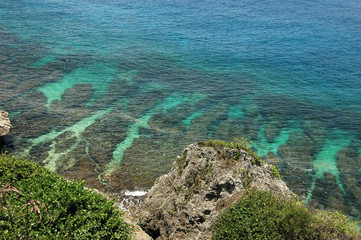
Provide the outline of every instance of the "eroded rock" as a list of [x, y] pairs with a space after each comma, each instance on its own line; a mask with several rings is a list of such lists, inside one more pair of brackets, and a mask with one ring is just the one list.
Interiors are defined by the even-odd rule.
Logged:
[[1, 111], [0, 109], [0, 136], [4, 136], [5, 135], [9, 132], [12, 127], [12, 126], [8, 117], [8, 113], [4, 111]]
[[238, 155], [236, 151], [228, 148], [217, 150], [212, 147], [202, 147], [196, 143], [188, 146], [173, 165], [169, 173], [158, 178], [149, 192], [146, 196], [142, 205], [137, 212], [137, 216], [141, 224], [154, 239], [210, 239], [212, 227], [220, 213], [241, 197], [246, 188], [253, 187], [258, 189], [271, 191], [276, 194], [282, 194], [290, 197], [292, 193], [282, 180], [276, 178], [268, 164], [255, 164], [254, 157], [250, 156], [246, 151], [241, 150], [237, 161], [234, 160], [236, 155]]

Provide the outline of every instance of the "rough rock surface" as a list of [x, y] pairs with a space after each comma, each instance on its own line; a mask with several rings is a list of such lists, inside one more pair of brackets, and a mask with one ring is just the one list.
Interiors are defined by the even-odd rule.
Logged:
[[130, 224], [132, 229], [133, 229], [132, 239], [135, 240], [151, 240], [153, 239], [138, 226], [136, 221], [132, 216], [125, 212], [122, 218], [124, 219], [126, 223]]
[[259, 166], [255, 164], [254, 157], [249, 155], [246, 151], [241, 150], [237, 161], [233, 160], [237, 153], [236, 150], [226, 148], [217, 150], [212, 147], [202, 147], [196, 143], [188, 146], [173, 165], [169, 173], [158, 178], [154, 185], [144, 199], [143, 203], [137, 212], [137, 216], [141, 224], [148, 233], [155, 239], [210, 239], [212, 227], [220, 213], [241, 197], [246, 188], [253, 187], [262, 190], [267, 190], [277, 194], [282, 194], [290, 197], [292, 193], [283, 181], [274, 176], [272, 170], [268, 164], [263, 163]]
[[8, 113], [4, 111], [1, 111], [0, 109], [0, 136], [6, 135], [10, 130], [12, 127], [10, 123], [10, 121], [8, 117]]

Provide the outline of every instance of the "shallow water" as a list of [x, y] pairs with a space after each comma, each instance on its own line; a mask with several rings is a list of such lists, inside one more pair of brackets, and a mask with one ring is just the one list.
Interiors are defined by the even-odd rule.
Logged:
[[360, 217], [361, 181], [361, 46], [361, 4], [357, 0], [345, 1], [330, 0], [323, 2], [297, 1], [289, 2], [267, 1], [137, 1], [115, 0], [93, 1], [28, 0], [16, 1], [2, 0], [0, 4], [0, 81], [2, 92], [0, 96], [0, 108], [9, 111], [14, 129], [5, 139], [5, 149], [39, 162], [69, 178], [85, 180], [86, 184], [101, 190], [115, 193], [124, 190], [144, 190], [149, 188], [157, 177], [169, 171], [174, 160], [188, 144], [201, 140], [215, 138], [231, 141], [235, 137], [248, 137], [257, 153], [267, 161], [275, 164], [290, 188], [308, 202], [322, 207], [339, 210], [356, 217]]

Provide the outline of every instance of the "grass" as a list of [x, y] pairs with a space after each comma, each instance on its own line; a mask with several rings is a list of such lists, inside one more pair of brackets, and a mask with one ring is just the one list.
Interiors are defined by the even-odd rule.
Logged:
[[312, 240], [341, 239], [361, 239], [355, 228], [356, 223], [350, 222], [347, 217], [337, 212], [315, 211], [311, 211], [297, 201], [288, 199], [282, 196], [276, 196], [268, 192], [249, 189], [237, 203], [229, 208], [220, 215], [213, 229], [212, 240], [243, 239], [250, 239], [254, 240], [259, 239], [308, 239]]
[[44, 168], [37, 164], [24, 160], [20, 160], [10, 155], [0, 155], [0, 237], [4, 239], [131, 239], [131, 229], [130, 225], [126, 224], [122, 218], [122, 213], [113, 206], [113, 202], [109, 201], [103, 196], [89, 190], [85, 190], [82, 182], [71, 182]]

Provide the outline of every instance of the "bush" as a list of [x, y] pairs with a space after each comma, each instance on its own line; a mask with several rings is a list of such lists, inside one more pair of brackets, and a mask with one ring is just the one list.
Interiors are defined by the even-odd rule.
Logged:
[[360, 239], [352, 223], [343, 215], [338, 213], [323, 212], [311, 212], [305, 207], [295, 200], [289, 200], [282, 196], [275, 196], [268, 192], [260, 191], [251, 189], [245, 192], [244, 196], [234, 205], [220, 215], [214, 227], [212, 238], [213, 240], [220, 239], [224, 240], [229, 239], [310, 239]]
[[4, 239], [131, 239], [131, 227], [121, 218], [122, 213], [113, 206], [113, 202], [109, 201], [102, 195], [89, 190], [85, 190], [82, 182], [71, 182], [44, 168], [35, 163], [18, 159], [9, 155], [0, 155], [0, 233]]

